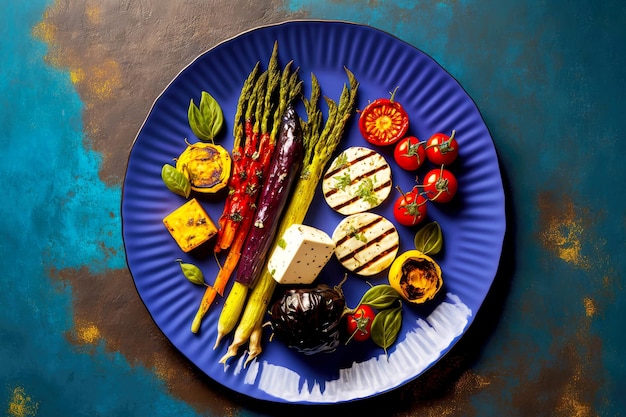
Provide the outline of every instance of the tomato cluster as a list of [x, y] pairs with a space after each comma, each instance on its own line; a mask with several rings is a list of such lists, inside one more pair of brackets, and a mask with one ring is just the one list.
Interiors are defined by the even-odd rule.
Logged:
[[406, 192], [399, 190], [401, 194], [394, 203], [394, 216], [397, 222], [405, 226], [414, 226], [420, 223], [426, 218], [427, 210], [427, 202], [447, 203], [451, 201], [457, 192], [458, 184], [456, 177], [451, 171], [445, 168], [445, 164], [438, 168], [434, 168], [427, 172], [422, 183], [417, 183], [410, 191]]
[[421, 141], [412, 135], [401, 139], [394, 148], [394, 159], [400, 168], [409, 171], [415, 171], [423, 166], [427, 159], [434, 167], [427, 172], [422, 182], [417, 184], [408, 192], [401, 192], [401, 196], [397, 198], [394, 207], [394, 216], [399, 223], [406, 226], [413, 226], [422, 222], [426, 216], [427, 210], [427, 202], [431, 201], [439, 203], [446, 203], [451, 201], [457, 192], [458, 184], [456, 177], [447, 167], [455, 161], [458, 155], [458, 143], [455, 137], [455, 131], [449, 136], [443, 133], [435, 133], [427, 141]]
[[434, 134], [427, 140], [421, 141], [415, 136], [407, 135], [409, 122], [409, 117], [406, 111], [399, 102], [393, 100], [396, 90], [389, 99], [381, 98], [371, 103], [361, 112], [359, 126], [363, 137], [372, 144], [379, 146], [387, 146], [394, 145], [393, 156], [396, 163], [401, 169], [412, 172], [422, 168], [427, 160], [434, 166], [425, 175], [422, 182], [418, 182], [410, 191], [405, 192], [397, 187], [401, 195], [394, 202], [394, 216], [397, 222], [405, 226], [414, 226], [420, 223], [425, 219], [427, 211], [427, 202], [447, 203], [451, 201], [457, 192], [458, 184], [456, 177], [449, 167], [457, 158], [459, 148], [454, 129], [450, 135], [438, 132]]
[[437, 166], [447, 166], [452, 164], [456, 159], [458, 155], [458, 143], [455, 137], [456, 132], [453, 130], [450, 136], [443, 133], [435, 133], [427, 141], [420, 141], [416, 136], [408, 136], [401, 139], [396, 145], [394, 149], [394, 158], [399, 167], [408, 171], [414, 171], [420, 168], [426, 160]]

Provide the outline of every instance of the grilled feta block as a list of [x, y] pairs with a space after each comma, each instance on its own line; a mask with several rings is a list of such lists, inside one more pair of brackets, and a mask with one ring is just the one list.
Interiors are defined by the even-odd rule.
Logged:
[[340, 263], [348, 270], [363, 276], [375, 275], [389, 267], [395, 258], [399, 247], [399, 236], [395, 227], [390, 221], [380, 215], [368, 212], [364, 212], [348, 216], [339, 223], [333, 233], [332, 238], [335, 244], [335, 254]]
[[268, 270], [276, 281], [281, 284], [310, 284], [316, 279], [322, 269], [333, 255], [335, 246], [333, 240], [323, 231], [310, 226], [299, 224], [294, 224], [288, 228], [280, 239], [268, 262]]
[[391, 168], [382, 155], [371, 149], [357, 146], [345, 149], [332, 163], [322, 179], [322, 191], [328, 205], [336, 211], [345, 215], [349, 215], [369, 210], [381, 204], [389, 195], [392, 189], [392, 175]]

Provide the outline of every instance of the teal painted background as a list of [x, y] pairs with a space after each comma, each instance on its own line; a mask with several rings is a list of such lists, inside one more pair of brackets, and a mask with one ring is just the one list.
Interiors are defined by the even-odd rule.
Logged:
[[[620, 146], [626, 129], [625, 81], [626, 5], [619, 1], [372, 1], [291, 1], [275, 10], [271, 4], [259, 4], [273, 22], [292, 17], [349, 20], [384, 29], [432, 56], [462, 84], [479, 107], [495, 141], [503, 167], [511, 219], [506, 269], [497, 288], [502, 301], [498, 319], [488, 320], [483, 345], [459, 378], [450, 381], [447, 391], [419, 407], [419, 415], [543, 415], [616, 416], [626, 414], [626, 367], [620, 357], [626, 349], [624, 292], [626, 199], [623, 189], [626, 175]], [[119, 215], [122, 169], [116, 175], [102, 176], [103, 167], [112, 155], [96, 145], [94, 130], [87, 127], [91, 96], [82, 95], [72, 67], [47, 59], [54, 44], [44, 36], [48, 10], [63, 7], [48, 1], [17, 2], [0, 0], [0, 132], [2, 185], [0, 259], [2, 269], [0, 299], [0, 411], [9, 416], [117, 416], [272, 415], [278, 412], [234, 398], [200, 377], [191, 377], [189, 389], [208, 383], [210, 395], [228, 395], [226, 400], [184, 398], [160, 368], [147, 365], [99, 333], [93, 342], [84, 336], [77, 344], [77, 300], [82, 294], [74, 285], [97, 278], [105, 287], [109, 274], [126, 274]], [[150, 6], [142, 2], [122, 1], [100, 6], [102, 16], [134, 9], [136, 17], [150, 23]], [[269, 22], [267, 15], [240, 12], [248, 18], [226, 13], [242, 30]], [[195, 41], [199, 53], [224, 36], [216, 29]], [[179, 57], [173, 52], [172, 67], [180, 69], [196, 55], [187, 48]], [[152, 95], [142, 98], [145, 110], [169, 79], [153, 79]], [[404, 403], [382, 415], [418, 415], [418, 411]], [[125, 124], [126, 150], [142, 122]], [[92, 14], [98, 3], [85, 2]], [[184, 361], [174, 364], [189, 373]], [[101, 31], [100, 43], [112, 33]], [[186, 25], [201, 24], [189, 16]], [[117, 155], [118, 165], [123, 167], [125, 159]], [[71, 273], [72, 279], [58, 278]]]
[[72, 326], [72, 288], [51, 278], [52, 269], [85, 269], [95, 274], [109, 268], [125, 268], [125, 261], [120, 232], [120, 186], [110, 187], [100, 181], [98, 172], [103, 157], [92, 151], [81, 120], [83, 105], [67, 73], [44, 63], [46, 44], [34, 38], [32, 33], [49, 2], [3, 2], [0, 15], [2, 76], [0, 80], [2, 107], [0, 142], [2, 149], [2, 175], [8, 179], [2, 189], [0, 216], [2, 234], [0, 266], [2, 271], [0, 298], [0, 411], [9, 416], [121, 416], [194, 414], [189, 406], [168, 396], [162, 383], [147, 370], [131, 366], [121, 354], [107, 353], [100, 344], [89, 354], [78, 352], [66, 338]]

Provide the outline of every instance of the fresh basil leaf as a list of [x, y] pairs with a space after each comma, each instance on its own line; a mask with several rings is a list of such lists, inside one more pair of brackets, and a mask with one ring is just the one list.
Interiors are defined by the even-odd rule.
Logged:
[[365, 304], [377, 310], [383, 310], [393, 305], [401, 296], [394, 288], [387, 284], [380, 284], [372, 287], [365, 292], [359, 304]]
[[215, 98], [205, 91], [202, 91], [199, 107], [195, 105], [193, 99], [191, 99], [188, 111], [188, 118], [189, 124], [193, 132], [201, 141], [212, 142], [220, 132], [224, 124], [224, 118], [222, 110], [219, 104]]
[[396, 340], [402, 325], [402, 307], [400, 303], [398, 307], [386, 309], [378, 312], [372, 322], [371, 331], [371, 337], [373, 342], [383, 349], [387, 355], [387, 350]]
[[443, 246], [443, 237], [440, 225], [436, 221], [427, 224], [423, 227], [415, 234], [414, 241], [415, 248], [426, 255], [433, 255], [439, 253]]
[[191, 185], [189, 179], [182, 172], [178, 170], [173, 166], [169, 164], [165, 164], [162, 169], [161, 176], [164, 183], [169, 190], [173, 192], [186, 198], [188, 198], [191, 192]]
[[224, 119], [221, 107], [219, 105], [216, 99], [206, 92], [202, 92], [200, 107], [204, 120], [205, 124], [210, 127], [210, 133], [212, 138], [215, 138], [219, 133], [224, 123]]
[[202, 125], [200, 110], [191, 98], [188, 110], [188, 121], [191, 128], [193, 132], [199, 139], [204, 140], [206, 137], [201, 127]]

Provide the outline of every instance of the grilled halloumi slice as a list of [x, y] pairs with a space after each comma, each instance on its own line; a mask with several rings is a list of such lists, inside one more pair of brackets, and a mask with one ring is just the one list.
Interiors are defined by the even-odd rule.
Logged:
[[366, 211], [378, 206], [390, 195], [392, 188], [392, 175], [391, 168], [383, 156], [371, 149], [357, 146], [347, 148], [337, 156], [325, 174], [322, 180], [322, 191], [328, 205], [336, 211], [345, 215], [349, 215]]
[[339, 262], [348, 270], [363, 276], [368, 276], [376, 274], [384, 270], [391, 265], [397, 254], [399, 247], [399, 236], [395, 227], [391, 222], [382, 216], [369, 212], [365, 212], [348, 216], [341, 221], [335, 229], [332, 236], [335, 246], [335, 254]]

